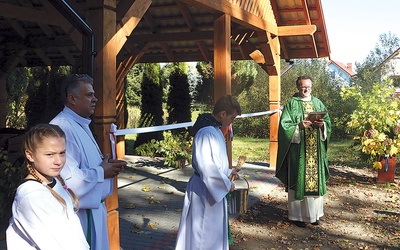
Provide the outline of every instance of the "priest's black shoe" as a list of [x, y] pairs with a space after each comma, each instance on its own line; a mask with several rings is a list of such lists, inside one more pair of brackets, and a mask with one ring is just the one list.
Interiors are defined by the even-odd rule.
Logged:
[[303, 227], [302, 228], [306, 227], [306, 223], [305, 222], [297, 221], [290, 221], [290, 222], [299, 227]]
[[310, 224], [314, 225], [320, 225], [320, 224], [319, 220], [315, 220], [317, 221]]

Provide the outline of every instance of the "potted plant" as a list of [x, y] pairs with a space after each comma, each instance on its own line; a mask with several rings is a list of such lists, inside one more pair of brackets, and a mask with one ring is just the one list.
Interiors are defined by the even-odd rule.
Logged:
[[[353, 98], [358, 102], [358, 106], [352, 114], [347, 128], [357, 136], [353, 138], [361, 144], [361, 152], [372, 167], [378, 170], [378, 183], [385, 182], [393, 182], [395, 169], [395, 156], [400, 150], [400, 139], [399, 135], [400, 129], [400, 99], [390, 81], [382, 83], [374, 83], [372, 90], [365, 93], [361, 93], [361, 88], [354, 86], [349, 88], [343, 89], [341, 94], [343, 98]], [[385, 174], [384, 179], [380, 178], [381, 173]]]

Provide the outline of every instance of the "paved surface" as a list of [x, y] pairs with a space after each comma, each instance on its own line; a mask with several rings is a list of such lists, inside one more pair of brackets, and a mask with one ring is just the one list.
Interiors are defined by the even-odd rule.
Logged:
[[[119, 200], [121, 249], [125, 250], [142, 249], [174, 249], [177, 231], [179, 226], [180, 217], [183, 203], [186, 184], [193, 172], [191, 165], [182, 169], [167, 168], [163, 167], [161, 162], [151, 161], [145, 158], [133, 157], [126, 157], [129, 167], [124, 170], [119, 176], [118, 186]], [[249, 189], [248, 206], [250, 206], [277, 186], [278, 180], [273, 177], [274, 169], [271, 169], [267, 163], [250, 163], [246, 162], [242, 167], [240, 175], [248, 180], [249, 184]], [[236, 186], [247, 186], [246, 182], [240, 180]], [[231, 220], [237, 219], [237, 214], [231, 214]]]
[[[188, 166], [183, 169], [165, 168], [160, 160], [155, 159], [128, 156], [124, 159], [128, 162], [128, 167], [118, 176], [118, 181], [120, 224], [120, 242], [122, 250], [151, 249], [174, 249], [177, 231], [179, 226], [180, 217], [183, 203], [186, 184], [193, 172], [192, 166]], [[268, 163], [253, 163], [245, 162], [239, 174], [249, 182], [248, 207], [255, 203], [262, 197], [268, 194], [271, 190], [277, 186], [278, 180], [273, 177], [274, 173], [274, 169], [269, 168]], [[246, 182], [240, 180], [235, 186], [247, 186]], [[0, 250], [5, 250], [5, 241], [0, 241]], [[230, 219], [233, 220], [237, 218], [237, 214], [231, 214]]]

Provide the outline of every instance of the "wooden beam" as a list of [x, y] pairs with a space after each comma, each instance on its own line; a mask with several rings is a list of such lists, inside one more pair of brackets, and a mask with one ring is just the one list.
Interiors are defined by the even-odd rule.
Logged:
[[[189, 9], [186, 4], [185, 4], [180, 1], [176, 1], [177, 5], [180, 10], [183, 17], [187, 26], [188, 26], [189, 30], [193, 32], [198, 30], [194, 20], [191, 14]], [[197, 45], [204, 59], [204, 61], [211, 61], [211, 56], [207, 49], [206, 45], [203, 41], [199, 41], [198, 40]]]
[[74, 65], [76, 64], [75, 60], [73, 56], [68, 50], [66, 47], [61, 47], [58, 49], [63, 56], [69, 63], [69, 64]]
[[20, 50], [19, 50], [18, 54], [12, 56], [8, 58], [8, 59], [4, 64], [3, 62], [4, 66], [0, 70], [0, 79], [2, 80], [6, 79], [11, 72], [16, 68], [21, 61], [23, 61], [24, 57], [27, 52], [27, 50], [26, 49], [22, 49]]
[[260, 64], [265, 64], [266, 62], [264, 56], [261, 52], [262, 51], [256, 50], [255, 50], [248, 55], [257, 63]]
[[[96, 106], [95, 112], [92, 119], [93, 127], [93, 131], [97, 138], [96, 139], [101, 150], [104, 154], [111, 153], [110, 132], [111, 124], [116, 122], [116, 59], [117, 53], [116, 24], [116, 14], [117, 0], [87, 0], [86, 3], [88, 8], [85, 14], [85, 19], [93, 30], [95, 41], [95, 46], [97, 54], [94, 60], [94, 72], [93, 76], [94, 82], [94, 89], [99, 100]], [[120, 239], [118, 213], [118, 199], [117, 178], [114, 178], [114, 186], [113, 195], [106, 197], [108, 236], [111, 250], [120, 250]]]
[[251, 43], [248, 39], [250, 35], [246, 33], [244, 33], [240, 34], [232, 35], [232, 40], [233, 40], [237, 43], [240, 50], [243, 55], [243, 59], [247, 60], [249, 57], [254, 60], [254, 61], [260, 65], [267, 63], [266, 59], [261, 51], [256, 48], [256, 46]]
[[[53, 25], [60, 27], [66, 33], [70, 36], [70, 38], [77, 47], [81, 50], [82, 50], [82, 35], [79, 31], [75, 29], [71, 23], [61, 15], [57, 9], [48, 1], [42, 1], [43, 6], [44, 4], [44, 8], [47, 12], [46, 14], [50, 16], [55, 16], [57, 17], [53, 19], [58, 22], [57, 23]], [[49, 22], [44, 24], [49, 24], [50, 26]]]
[[128, 11], [135, 1], [136, 0], [123, 0], [118, 2], [116, 11], [117, 17], [116, 16], [117, 23], [121, 22], [122, 19], [126, 16]]
[[166, 43], [162, 42], [160, 42], [159, 45], [160, 46], [167, 57], [169, 61], [173, 61], [174, 59], [174, 58], [173, 54], [172, 54], [170, 49]]
[[[227, 94], [231, 95], [231, 19], [229, 15], [223, 14], [217, 18], [214, 22], [214, 103], [222, 96]], [[226, 143], [228, 159], [230, 168], [232, 165], [232, 143], [231, 139], [226, 138]]]
[[295, 26], [279, 26], [278, 29], [278, 36], [282, 37], [283, 36], [290, 36], [309, 35], [313, 35], [316, 31], [316, 25], [297, 25]]
[[10, 25], [19, 35], [22, 39], [25, 39], [27, 35], [26, 30], [16, 21], [12, 19], [6, 18], [5, 18], [6, 20]]
[[[278, 147], [278, 131], [280, 116], [280, 111], [271, 115], [270, 116], [270, 125], [269, 123], [270, 131], [270, 167], [276, 168], [277, 155]], [[280, 109], [281, 83], [280, 73], [280, 69], [278, 67], [278, 74], [269, 77], [269, 109], [272, 110]]]
[[215, 20], [214, 29], [214, 99], [215, 101], [220, 97], [226, 94], [231, 94], [231, 41], [230, 16], [225, 14], [219, 17]]
[[117, 48], [117, 52], [119, 52], [124, 45], [127, 40], [127, 37], [129, 37], [140, 21], [148, 9], [151, 4], [152, 0], [136, 0], [130, 7], [129, 9], [118, 25], [117, 28], [117, 32], [115, 36], [116, 44]]
[[179, 8], [182, 15], [184, 19], [187, 26], [188, 26], [189, 30], [194, 31], [197, 29], [196, 25], [193, 19], [187, 6], [180, 1], [176, 1], [178, 8]]
[[190, 32], [168, 33], [160, 33], [152, 34], [136, 35], [134, 34], [129, 37], [129, 43], [138, 43], [136, 44], [145, 43], [155, 43], [162, 42], [185, 41], [192, 41], [213, 40], [214, 38], [214, 31], [199, 31], [197, 32]]
[[198, 41], [197, 44], [200, 51], [203, 57], [203, 61], [208, 62], [210, 62], [212, 57], [211, 53], [208, 50], [206, 45], [204, 41]]
[[51, 13], [49, 13], [45, 11], [41, 11], [29, 8], [17, 6], [15, 5], [4, 3], [0, 3], [0, 16], [10, 18], [12, 18], [23, 21], [27, 21], [37, 23], [49, 24], [50, 25], [59, 26], [59, 17], [55, 16]]
[[279, 42], [277, 41], [278, 37], [272, 38], [270, 33], [265, 32], [261, 31], [256, 33], [259, 39], [260, 45], [260, 49], [262, 53], [264, 56], [266, 62], [263, 68], [268, 74], [269, 75], [276, 75], [278, 71], [277, 66], [275, 66], [279, 64], [280, 56], [279, 58], [280, 52], [280, 50], [276, 51], [280, 46], [279, 47]]
[[41, 24], [39, 23], [38, 25], [41, 29], [46, 35], [49, 38], [54, 38], [56, 35], [53, 29], [49, 27], [49, 26], [45, 24]]
[[153, 18], [149, 12], [146, 12], [143, 17], [150, 29], [151, 33], [155, 33], [154, 34], [158, 32], [157, 24], [155, 20]]
[[231, 3], [231, 1], [223, 0], [179, 0], [185, 3], [192, 6], [196, 6], [218, 13], [222, 12], [231, 16], [232, 21], [246, 27], [256, 30], [264, 30], [276, 35], [278, 34], [278, 29], [276, 24], [268, 22], [261, 18], [252, 14], [249, 12], [241, 8], [237, 5]]
[[39, 56], [46, 66], [48, 66], [52, 65], [52, 61], [51, 60], [45, 53], [42, 49], [38, 48], [34, 49], [35, 53]]
[[[308, 4], [306, 0], [302, 0], [302, 6], [304, 10], [304, 14], [306, 23], [306, 25], [311, 25], [311, 19], [308, 7]], [[315, 58], [317, 58], [319, 57], [317, 47], [315, 38], [313, 34], [311, 36], [311, 44], [313, 48], [313, 53]]]

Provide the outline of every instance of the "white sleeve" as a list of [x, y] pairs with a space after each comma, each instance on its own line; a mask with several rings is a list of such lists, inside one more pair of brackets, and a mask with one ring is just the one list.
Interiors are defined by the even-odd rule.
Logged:
[[226, 195], [229, 191], [231, 186], [231, 182], [228, 177], [231, 171], [228, 166], [225, 167], [229, 170], [225, 171], [224, 166], [227, 159], [226, 150], [224, 150], [225, 145], [219, 145], [221, 144], [216, 135], [206, 130], [198, 131], [198, 136], [195, 137], [195, 142], [196, 146], [195, 155], [197, 169], [207, 189], [213, 198], [215, 202], [220, 202]]
[[[60, 249], [65, 250], [75, 249], [78, 250], [89, 249], [82, 230], [77, 230], [77, 226], [81, 227], [77, 217], [68, 219], [67, 214], [64, 208], [44, 186], [34, 187], [43, 184], [37, 183], [34, 184], [30, 183], [25, 183], [30, 190], [21, 195], [13, 208], [13, 218], [14, 222], [12, 226], [15, 232], [19, 235], [24, 235], [33, 244], [35, 244], [37, 249], [48, 250]], [[27, 244], [21, 241], [21, 237], [15, 237], [16, 241], [10, 242], [12, 246]], [[10, 250], [18, 248], [11, 247]], [[32, 192], [32, 187], [36, 189]]]
[[57, 123], [63, 130], [67, 138], [66, 142], [66, 162], [62, 170], [61, 174], [68, 187], [72, 189], [78, 198], [80, 204], [80, 208], [87, 209], [97, 208], [100, 206], [101, 202], [110, 192], [110, 180], [105, 181], [103, 168], [99, 165], [93, 166], [88, 166], [85, 156], [82, 152], [82, 150], [76, 141], [80, 137], [71, 128], [69, 122], [63, 119], [58, 119]]

